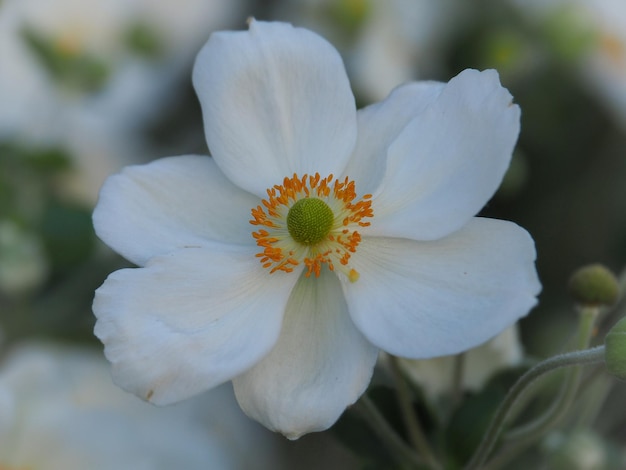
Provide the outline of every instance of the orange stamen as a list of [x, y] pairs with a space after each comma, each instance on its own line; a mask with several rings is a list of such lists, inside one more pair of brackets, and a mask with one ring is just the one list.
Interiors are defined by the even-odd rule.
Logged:
[[[332, 272], [337, 264], [351, 282], [357, 281], [359, 274], [349, 266], [351, 254], [355, 252], [361, 241], [361, 235], [356, 229], [369, 226], [370, 222], [363, 219], [373, 218], [371, 195], [367, 194], [356, 201], [357, 195], [354, 181], [346, 177], [343, 181], [333, 180], [333, 174], [323, 178], [317, 173], [311, 176], [305, 174], [300, 178], [296, 173], [290, 178], [285, 177], [281, 185], [275, 185], [267, 190], [267, 198], [262, 200], [261, 204], [251, 210], [252, 218], [249, 223], [260, 228], [251, 234], [262, 251], [256, 255], [264, 268], [269, 269], [271, 274], [277, 271], [291, 272], [302, 262], [306, 268], [305, 276], [320, 277], [322, 265], [326, 264]], [[290, 208], [297, 200], [314, 196], [324, 201], [333, 210], [334, 220], [332, 228], [326, 238], [313, 246], [302, 245], [291, 238], [286, 223], [286, 218]]]

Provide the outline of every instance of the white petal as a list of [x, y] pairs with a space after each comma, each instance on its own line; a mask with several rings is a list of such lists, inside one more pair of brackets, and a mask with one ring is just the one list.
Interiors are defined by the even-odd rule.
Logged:
[[479, 345], [502, 331], [527, 313], [536, 303], [536, 296], [541, 288], [534, 265], [535, 254], [534, 243], [526, 231], [513, 223], [490, 219], [474, 218], [461, 230], [441, 240], [424, 242], [405, 239], [365, 237], [350, 262], [360, 274], [359, 281], [343, 284], [351, 316], [357, 326], [371, 342], [389, 353], [409, 358], [427, 358], [457, 353]]
[[460, 228], [483, 207], [498, 187], [508, 166], [519, 131], [520, 109], [512, 103], [512, 96], [499, 83], [497, 72], [490, 70], [483, 72], [467, 70], [451, 80], [441, 92], [436, 101], [409, 123], [389, 148], [386, 172], [380, 187], [374, 196], [372, 204], [376, 220], [365, 233], [372, 235], [404, 237], [419, 240], [431, 240], [445, 236]]
[[121, 173], [108, 178], [101, 190], [99, 200], [93, 215], [94, 226], [97, 234], [104, 242], [126, 258], [139, 265], [143, 265], [150, 257], [188, 246], [203, 246], [210, 240], [238, 244], [255, 244], [251, 234], [253, 228], [249, 223], [252, 208], [259, 204], [258, 198], [241, 190], [228, 181], [211, 158], [204, 156], [183, 156], [159, 159], [149, 164], [126, 167]]
[[289, 301], [279, 341], [269, 355], [247, 372], [233, 381], [237, 398], [243, 410], [250, 416], [271, 429], [282, 433], [292, 440], [308, 432], [319, 431], [329, 428], [349, 405], [355, 402], [365, 390], [370, 380], [378, 352], [357, 330], [348, 315], [347, 308], [337, 277], [325, 270], [319, 278], [301, 277]]
[[124, 269], [113, 273], [96, 292], [93, 309], [97, 319], [95, 333], [105, 345], [105, 355], [113, 363], [113, 378], [120, 387], [156, 404], [167, 404], [184, 399], [231, 379], [259, 361], [272, 347], [278, 338], [285, 305], [298, 276], [279, 273], [269, 275], [249, 250], [209, 250], [201, 248], [189, 248], [151, 259], [144, 268]]
[[314, 33], [283, 23], [268, 23], [252, 21], [248, 32], [215, 32], [199, 54], [193, 72], [193, 82], [202, 106], [206, 136], [211, 153], [222, 170], [236, 184], [264, 198], [266, 189], [297, 173], [320, 174], [324, 177], [331, 173], [339, 175], [345, 166], [356, 141], [356, 110], [354, 100], [341, 58], [330, 44]]
[[358, 139], [351, 158], [344, 172], [350, 179], [355, 181], [360, 195], [373, 193], [379, 186], [385, 172], [388, 148], [408, 123], [438, 97], [445, 84], [437, 82], [415, 82], [400, 86], [393, 90], [384, 101], [369, 106], [358, 111], [357, 117], [358, 129]]

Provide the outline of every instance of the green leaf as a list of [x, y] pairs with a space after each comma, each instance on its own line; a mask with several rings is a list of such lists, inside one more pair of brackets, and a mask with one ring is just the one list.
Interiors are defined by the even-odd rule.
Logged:
[[467, 462], [478, 446], [496, 410], [504, 398], [509, 389], [525, 371], [527, 367], [523, 366], [503, 370], [492, 377], [482, 390], [476, 393], [468, 394], [461, 404], [454, 412], [449, 422], [446, 434], [446, 444], [449, 457], [459, 466]]

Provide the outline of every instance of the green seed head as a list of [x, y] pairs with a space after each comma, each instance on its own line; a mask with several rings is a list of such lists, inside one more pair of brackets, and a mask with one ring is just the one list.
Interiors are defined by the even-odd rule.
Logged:
[[598, 264], [583, 267], [574, 272], [569, 281], [568, 287], [571, 295], [577, 303], [584, 306], [609, 307], [614, 305], [620, 297], [620, 289], [619, 284], [614, 274], [605, 267]]
[[297, 201], [289, 210], [287, 217], [287, 227], [290, 234], [293, 239], [298, 242], [307, 245], [315, 245], [325, 238], [329, 233], [332, 227], [334, 219], [334, 214], [328, 205], [322, 200], [315, 198], [304, 198]]

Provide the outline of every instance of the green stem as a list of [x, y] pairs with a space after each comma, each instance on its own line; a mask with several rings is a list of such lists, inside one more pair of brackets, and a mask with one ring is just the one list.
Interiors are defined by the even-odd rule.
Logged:
[[451, 397], [451, 405], [453, 409], [457, 407], [460, 402], [461, 402], [463, 393], [463, 384], [465, 371], [466, 353], [460, 353], [455, 356], [454, 360], [453, 379]]
[[437, 459], [428, 442], [417, 419], [412, 403], [410, 392], [405, 379], [400, 368], [397, 357], [389, 355], [389, 359], [393, 376], [395, 382], [399, 405], [401, 409], [403, 420], [411, 443], [414, 448], [424, 459], [430, 468], [439, 470], [441, 466]]
[[386, 446], [399, 465], [408, 466], [408, 468], [420, 468], [425, 462], [408, 446], [405, 443], [391, 427], [372, 401], [364, 394], [354, 406], [354, 407]]
[[[581, 367], [573, 367], [568, 373], [562, 386], [558, 397], [548, 411], [534, 421], [510, 431], [504, 438], [508, 441], [518, 440], [523, 441], [527, 440], [532, 441], [544, 434], [545, 432], [563, 417], [573, 402], [577, 392], [582, 372]], [[577, 349], [581, 350], [588, 347], [593, 329], [594, 321], [598, 312], [587, 309], [581, 312]]]
[[540, 362], [520, 377], [510, 390], [497, 410], [481, 443], [465, 470], [479, 469], [490, 453], [504, 426], [509, 412], [514, 406], [517, 400], [533, 382], [545, 374], [560, 368], [600, 362], [604, 361], [604, 346], [557, 355]]
[[[605, 373], [605, 369], [602, 365], [601, 367], [596, 367], [594, 371], [586, 376], [587, 386], [592, 385], [588, 382], [595, 381], [599, 391], [593, 391], [597, 395], [581, 404], [576, 410], [575, 422], [571, 423], [574, 428], [589, 427], [597, 415], [605, 401], [605, 397], [609, 393], [614, 382]], [[525, 440], [512, 442], [507, 445], [493, 458], [484, 466], [482, 470], [496, 470], [504, 468], [508, 468], [508, 464], [526, 449], [535, 439], [529, 438]], [[585, 383], [581, 383], [579, 390], [578, 401], [581, 398], [580, 393], [585, 385]]]

